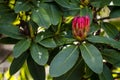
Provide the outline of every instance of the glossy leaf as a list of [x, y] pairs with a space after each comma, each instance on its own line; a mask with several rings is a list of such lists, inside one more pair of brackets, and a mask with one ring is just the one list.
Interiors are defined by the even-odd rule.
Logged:
[[69, 0], [55, 0], [55, 2], [56, 2], [61, 6], [67, 8], [75, 8], [78, 7], [74, 4], [69, 2]]
[[103, 69], [103, 64], [102, 59], [103, 61], [101, 54], [97, 48], [91, 44], [86, 43], [82, 43], [84, 44], [80, 45], [80, 48], [82, 56], [85, 62], [89, 67], [90, 69], [96, 73], [101, 73]]
[[23, 0], [17, 0], [15, 6], [14, 11], [15, 9], [16, 14], [17, 13], [21, 11], [26, 11], [30, 10], [31, 6], [29, 3], [29, 1]]
[[116, 36], [119, 32], [115, 26], [109, 23], [104, 23], [103, 22], [102, 27], [105, 31], [109, 37], [115, 38]]
[[47, 49], [43, 47], [38, 45], [38, 44], [33, 43], [30, 50], [31, 54], [32, 57], [35, 62], [40, 65], [45, 65], [47, 63], [49, 55], [48, 56], [48, 52]]
[[20, 56], [18, 58], [14, 58], [10, 66], [10, 75], [12, 75], [16, 73], [23, 65], [28, 56], [29, 53], [26, 52], [24, 53]]
[[77, 80], [81, 80], [84, 74], [84, 66], [85, 68], [83, 59], [80, 59], [72, 69], [65, 74], [59, 77], [56, 77], [52, 79], [55, 80], [75, 80], [73, 79]]
[[98, 36], [91, 36], [86, 39], [89, 41], [95, 43], [101, 43], [106, 44], [112, 46], [112, 47], [120, 50], [120, 42], [117, 41], [111, 38], [104, 37]]
[[34, 61], [30, 55], [27, 60], [28, 70], [29, 68], [30, 73], [32, 76], [34, 80], [45, 80], [45, 70], [44, 66], [41, 66], [39, 65], [35, 62]]
[[57, 46], [61, 46], [66, 44], [70, 44], [74, 42], [76, 40], [72, 38], [66, 38], [62, 36], [59, 36], [55, 38], [55, 43], [56, 41]]
[[58, 24], [61, 18], [61, 14], [57, 7], [58, 6], [56, 6], [52, 4], [43, 4], [42, 6], [46, 11], [48, 14], [50, 18], [51, 24], [56, 25]]
[[46, 28], [50, 28], [48, 27], [52, 24], [51, 23], [49, 16], [45, 10], [46, 9], [40, 8], [36, 10], [33, 10], [32, 13], [32, 17], [31, 15], [32, 20], [38, 24], [38, 26], [39, 26]]
[[38, 34], [37, 35], [35, 39], [35, 42], [40, 42], [40, 41], [45, 39], [48, 38], [52, 37], [53, 35], [53, 33], [47, 30], [45, 32], [41, 32]]
[[60, 76], [64, 74], [72, 68], [75, 64], [79, 56], [79, 54], [78, 47], [73, 45], [71, 45], [71, 46], [63, 48], [62, 51], [61, 51], [55, 56], [50, 65], [50, 74], [52, 77], [56, 77]]
[[112, 76], [112, 74], [108, 67], [105, 65], [104, 64], [103, 71], [100, 75], [99, 73], [99, 79], [102, 80], [114, 80]]
[[103, 7], [110, 4], [111, 0], [92, 0], [91, 3], [94, 7], [99, 7], [97, 8]]
[[24, 39], [20, 41], [16, 44], [15, 45], [13, 50], [13, 54], [16, 59], [18, 57], [30, 47], [31, 41], [30, 39]]
[[103, 51], [102, 49], [102, 54], [104, 59], [108, 62], [112, 64], [114, 65], [112, 66], [119, 67], [120, 67], [120, 61], [119, 56], [120, 58], [120, 52], [116, 51], [117, 50], [108, 49], [104, 49]]
[[19, 39], [23, 39], [24, 37], [20, 34], [19, 29], [18, 27], [10, 24], [1, 24], [0, 22], [0, 33], [3, 34], [4, 34], [12, 38]]
[[45, 47], [50, 48], [55, 48], [56, 46], [56, 44], [53, 38], [48, 38], [46, 39], [45, 39], [39, 42], [39, 44], [40, 44]]

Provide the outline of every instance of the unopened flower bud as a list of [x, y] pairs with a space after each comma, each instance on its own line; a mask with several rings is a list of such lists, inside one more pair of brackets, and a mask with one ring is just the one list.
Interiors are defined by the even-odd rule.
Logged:
[[89, 16], [84, 16], [80, 17], [80, 15], [78, 18], [78, 16], [74, 18], [72, 22], [72, 31], [75, 38], [81, 41], [82, 39], [83, 41], [86, 37], [88, 32], [89, 32], [90, 24], [90, 20]]

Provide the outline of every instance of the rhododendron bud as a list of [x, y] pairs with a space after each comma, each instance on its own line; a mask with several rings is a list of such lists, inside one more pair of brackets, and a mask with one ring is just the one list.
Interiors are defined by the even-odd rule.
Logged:
[[90, 20], [89, 16], [81, 16], [83, 17], [78, 16], [74, 18], [72, 22], [72, 31], [75, 38], [81, 41], [82, 39], [83, 41], [86, 37], [88, 32], [89, 32], [90, 24]]

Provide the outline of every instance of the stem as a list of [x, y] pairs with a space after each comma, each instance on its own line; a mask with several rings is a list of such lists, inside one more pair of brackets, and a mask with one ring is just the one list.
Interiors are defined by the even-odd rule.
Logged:
[[31, 24], [29, 24], [29, 25], [30, 37], [33, 39], [35, 37], [33, 29]]
[[62, 19], [60, 19], [60, 23], [59, 21], [57, 32], [55, 33], [56, 35], [60, 33], [60, 29], [62, 21]]

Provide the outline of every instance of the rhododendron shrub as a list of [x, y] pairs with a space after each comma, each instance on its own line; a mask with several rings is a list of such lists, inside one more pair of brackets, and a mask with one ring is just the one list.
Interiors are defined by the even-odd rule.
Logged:
[[34, 80], [48, 80], [48, 75], [51, 79], [50, 80], [112, 80], [116, 77], [112, 74], [115, 73], [113, 69], [120, 67], [120, 26], [119, 22], [120, 12], [119, 8], [120, 6], [120, 0], [0, 0], [0, 33], [2, 36], [0, 39], [0, 43], [5, 44], [14, 44], [14, 47], [12, 51], [12, 55], [13, 59], [10, 66], [9, 71], [10, 76], [9, 79], [17, 72], [21, 70], [26, 65], [29, 72]]

